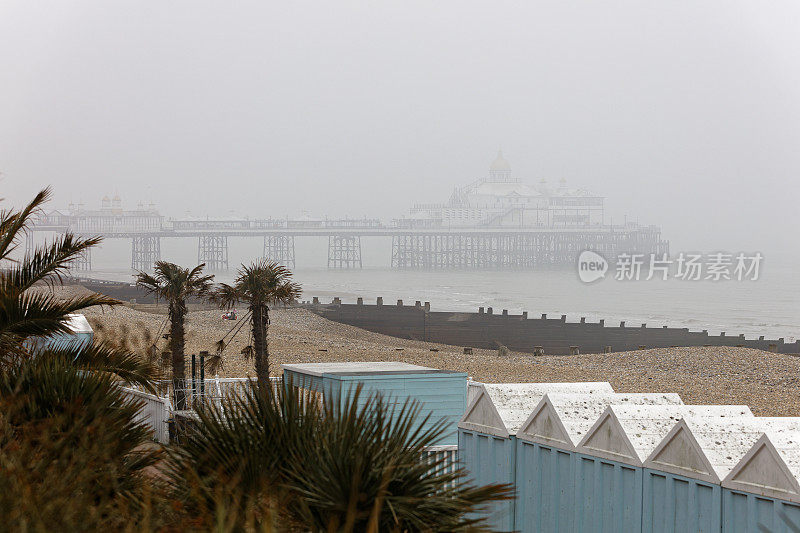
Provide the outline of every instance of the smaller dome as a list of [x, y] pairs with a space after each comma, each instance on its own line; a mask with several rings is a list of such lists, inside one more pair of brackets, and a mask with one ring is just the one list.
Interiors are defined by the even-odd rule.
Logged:
[[102, 198], [103, 203], [104, 202], [109, 202], [110, 200], [110, 199], [107, 195]]
[[499, 150], [496, 159], [492, 163], [490, 167], [490, 171], [512, 171], [509, 163], [503, 156], [502, 150]]

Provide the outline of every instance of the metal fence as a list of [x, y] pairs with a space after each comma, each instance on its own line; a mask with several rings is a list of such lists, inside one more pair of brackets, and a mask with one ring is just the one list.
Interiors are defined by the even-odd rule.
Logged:
[[[182, 394], [186, 399], [186, 405], [190, 410], [194, 405], [215, 403], [219, 405], [223, 398], [243, 393], [251, 383], [255, 383], [256, 378], [221, 378], [217, 376], [203, 380], [195, 379], [187, 379], [180, 382], [180, 386], [175, 390], [172, 380], [160, 380], [155, 382], [156, 396], [168, 399], [170, 412], [175, 409], [177, 395]], [[282, 381], [281, 377], [269, 377], [274, 390]], [[142, 387], [135, 385], [127, 385], [126, 388], [145, 392]]]

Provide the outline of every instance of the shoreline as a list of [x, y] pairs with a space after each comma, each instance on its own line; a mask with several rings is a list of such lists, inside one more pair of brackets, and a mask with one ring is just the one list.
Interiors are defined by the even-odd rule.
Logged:
[[[325, 303], [338, 296], [343, 303], [355, 303], [360, 296], [366, 302], [374, 303], [377, 297], [383, 297], [385, 304], [394, 304], [398, 298], [410, 304], [417, 300], [432, 302], [432, 310], [442, 312], [476, 313], [481, 306], [507, 310], [515, 315], [527, 310], [531, 318], [545, 313], [553, 318], [566, 314], [568, 322], [577, 322], [584, 316], [589, 323], [604, 320], [606, 324], [618, 324], [623, 321], [630, 325], [646, 324], [657, 327], [688, 328], [693, 331], [708, 330], [713, 336], [725, 332], [729, 335], [745, 334], [749, 338], [785, 338], [790, 344], [800, 337], [800, 318], [790, 296], [795, 287], [800, 288], [794, 277], [787, 279], [782, 269], [773, 281], [734, 285], [709, 282], [687, 283], [650, 281], [638, 284], [610, 281], [592, 285], [582, 284], [563, 272], [488, 271], [484, 272], [446, 271], [411, 271], [365, 268], [358, 271], [340, 271], [314, 268], [295, 270], [295, 279], [303, 285], [305, 301], [317, 296]], [[84, 276], [119, 280], [129, 284], [134, 279], [129, 271], [95, 271]], [[232, 272], [216, 275], [221, 282], [232, 277]]]
[[[609, 381], [617, 392], [677, 392], [686, 404], [746, 404], [759, 416], [800, 416], [800, 357], [745, 348], [725, 347], [670, 348], [569, 356], [535, 356], [514, 352], [501, 357], [496, 350], [474, 349], [472, 355], [464, 355], [462, 347], [395, 338], [326, 320], [302, 308], [273, 309], [269, 334], [272, 374], [279, 375], [281, 363], [350, 361], [400, 361], [449, 370], [464, 371], [476, 381], [495, 382], [542, 382]], [[98, 339], [138, 341], [141, 349], [146, 330], [153, 336], [164, 322], [165, 315], [149, 313], [126, 306], [111, 308], [90, 308], [85, 314], [96, 331]], [[222, 321], [219, 310], [199, 310], [187, 314], [187, 353], [214, 352], [213, 344], [238, 322]], [[246, 361], [240, 352], [247, 342], [246, 325], [224, 352], [224, 365], [219, 377], [243, 377], [254, 374], [252, 361]], [[77, 287], [56, 288], [61, 295], [72, 296], [84, 290]]]

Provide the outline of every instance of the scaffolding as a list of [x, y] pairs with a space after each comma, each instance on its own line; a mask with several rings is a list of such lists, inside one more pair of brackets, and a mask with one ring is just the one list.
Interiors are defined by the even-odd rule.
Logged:
[[132, 238], [132, 251], [131, 268], [137, 271], [152, 272], [156, 262], [161, 259], [160, 237], [156, 235], [137, 235]]
[[263, 256], [270, 261], [276, 262], [290, 269], [295, 269], [295, 249], [294, 236], [282, 234], [280, 235], [264, 235]]
[[228, 259], [228, 236], [220, 234], [199, 235], [198, 250], [198, 264], [205, 264], [207, 271], [227, 271], [229, 266]]
[[361, 269], [362, 267], [360, 236], [335, 234], [329, 236], [328, 253], [328, 269]]

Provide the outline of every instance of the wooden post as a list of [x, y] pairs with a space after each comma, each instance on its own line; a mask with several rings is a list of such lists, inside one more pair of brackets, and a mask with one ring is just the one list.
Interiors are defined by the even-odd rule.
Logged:
[[192, 381], [191, 388], [191, 396], [192, 404], [193, 406], [196, 395], [196, 354], [193, 353], [191, 356], [191, 377]]
[[205, 395], [205, 359], [208, 354], [208, 351], [201, 351], [200, 354], [200, 398], [202, 402]]

